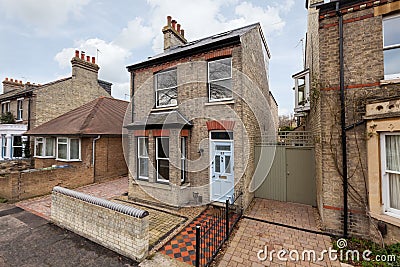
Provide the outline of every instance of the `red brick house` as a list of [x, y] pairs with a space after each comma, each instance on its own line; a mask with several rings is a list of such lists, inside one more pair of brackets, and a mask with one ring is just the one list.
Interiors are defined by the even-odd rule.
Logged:
[[[243, 192], [242, 205], [246, 208], [255, 194], [248, 190], [255, 168], [254, 155], [254, 144], [267, 131], [275, 132], [275, 127], [269, 106], [277, 104], [269, 94], [268, 78], [269, 51], [259, 23], [246, 26], [190, 42], [186, 40], [180, 24], [168, 17], [167, 24], [162, 31], [164, 35], [164, 52], [149, 59], [127, 67], [131, 76], [132, 122], [124, 127], [128, 128], [129, 146], [129, 168], [130, 172], [129, 191], [129, 198], [152, 198], [172, 206], [181, 206], [214, 202], [224, 202], [228, 199], [232, 200]], [[266, 117], [261, 119], [257, 118], [257, 112]]]
[[26, 132], [25, 134], [34, 138], [34, 163], [36, 169], [47, 168], [57, 166], [72, 166], [77, 168], [77, 173], [72, 175], [79, 175], [80, 170], [84, 170], [87, 175], [92, 176], [92, 182], [100, 182], [108, 179], [127, 174], [127, 168], [123, 154], [122, 141], [122, 128], [124, 116], [129, 103], [125, 101], [115, 99], [108, 97], [100, 97], [82, 106], [60, 116]]

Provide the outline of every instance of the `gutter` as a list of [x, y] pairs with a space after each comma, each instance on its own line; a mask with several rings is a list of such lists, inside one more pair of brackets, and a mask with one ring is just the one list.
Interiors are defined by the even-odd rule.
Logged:
[[101, 137], [99, 134], [97, 137], [92, 140], [92, 158], [93, 174], [95, 180], [95, 174], [96, 176], [95, 169], [95, 153], [96, 141], [100, 139]]
[[339, 18], [339, 52], [340, 74], [340, 94], [341, 116], [341, 135], [342, 157], [342, 164], [343, 186], [343, 235], [346, 239], [348, 236], [348, 174], [347, 163], [348, 165], [347, 156], [347, 151], [346, 128], [346, 115], [344, 83], [344, 62], [343, 27], [343, 15], [340, 9], [340, 1], [336, 1], [336, 13]]

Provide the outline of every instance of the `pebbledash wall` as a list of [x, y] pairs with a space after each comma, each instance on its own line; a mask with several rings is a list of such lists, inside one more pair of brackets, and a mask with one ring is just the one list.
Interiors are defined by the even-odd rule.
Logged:
[[[389, 1], [360, 1], [356, 4], [342, 9], [344, 24], [344, 50], [346, 114], [346, 125], [351, 126], [347, 132], [347, 151], [349, 179], [349, 234], [370, 237], [376, 229], [372, 224], [378, 221], [369, 219], [368, 193], [367, 181], [368, 177], [367, 130], [362, 118], [365, 114], [365, 105], [369, 100], [391, 96], [400, 96], [400, 86], [395, 83], [384, 83], [384, 75], [382, 18], [386, 15], [400, 10], [398, 3], [386, 3]], [[343, 181], [340, 173], [342, 168], [341, 153], [339, 81], [339, 39], [338, 18], [334, 10], [325, 11], [320, 10], [318, 24], [309, 22], [309, 27], [319, 27], [310, 30], [318, 40], [311, 40], [310, 43], [318, 44], [318, 48], [314, 52], [318, 56], [310, 56], [310, 60], [318, 60], [308, 64], [313, 65], [311, 83], [311, 108], [308, 124], [315, 134], [317, 190], [318, 196], [317, 200], [320, 213], [326, 230], [339, 234], [343, 234]], [[391, 230], [390, 235], [399, 235], [399, 231], [394, 231], [395, 225], [386, 222]], [[399, 237], [387, 237], [386, 241], [399, 239]]]
[[[191, 121], [193, 125], [187, 138], [187, 158], [194, 161], [199, 159], [199, 146], [203, 149], [202, 154], [208, 156], [202, 157], [203, 166], [208, 166], [209, 154], [209, 144], [203, 140], [209, 140], [209, 130], [207, 126], [210, 117], [221, 122], [233, 122], [233, 128], [234, 136], [234, 165], [235, 193], [243, 192], [242, 206], [246, 208], [254, 197], [254, 193], [248, 190], [249, 185], [255, 168], [254, 151], [254, 145], [262, 134], [252, 110], [252, 101], [257, 101], [261, 99], [254, 99], [255, 92], [259, 89], [269, 104], [276, 105], [269, 93], [268, 78], [265, 66], [260, 29], [260, 25], [250, 30], [241, 37], [241, 44], [212, 50], [203, 53], [143, 69], [136, 70], [133, 81], [135, 94], [135, 120], [141, 120], [146, 116], [145, 109], [154, 105], [153, 73], [176, 66], [178, 74], [178, 103], [184, 103], [193, 99], [200, 100], [194, 105], [187, 105], [179, 106], [178, 110], [188, 119], [192, 114], [195, 118]], [[141, 191], [140, 187], [146, 191], [150, 191], [152, 196], [165, 196], [167, 202], [175, 206], [187, 205], [193, 201], [193, 192], [197, 192], [202, 196], [203, 202], [208, 202], [210, 198], [210, 173], [209, 168], [194, 172], [189, 172], [187, 176], [187, 182], [179, 186], [174, 186], [180, 183], [180, 170], [170, 165], [170, 184], [156, 183], [156, 169], [149, 167], [149, 181], [143, 181], [137, 178], [136, 159], [137, 143], [134, 137], [147, 135], [149, 142], [149, 166], [155, 166], [155, 149], [154, 132], [160, 132], [149, 130], [130, 133], [129, 192], [129, 197], [133, 198]], [[207, 60], [232, 56], [233, 80], [233, 90], [243, 97], [235, 96], [232, 102], [208, 103], [207, 70]], [[175, 149], [179, 148], [179, 131], [170, 129], [168, 133], [170, 137], [170, 155], [179, 154]], [[251, 82], [247, 82], [239, 76], [240, 72], [246, 75]], [[238, 114], [236, 118], [226, 112], [227, 108]], [[196, 72], [192, 72], [195, 67]]]
[[[117, 211], [110, 208], [114, 203], [107, 201], [96, 202], [91, 199], [95, 204], [90, 203], [87, 201], [58, 192], [55, 189], [52, 193], [51, 219], [55, 224], [72, 231], [120, 254], [138, 261], [142, 260], [148, 255], [149, 241], [149, 228], [148, 213], [142, 212], [141, 216], [135, 216], [122, 212]], [[118, 204], [122, 210], [132, 208]], [[87, 195], [83, 198], [91, 197]]]

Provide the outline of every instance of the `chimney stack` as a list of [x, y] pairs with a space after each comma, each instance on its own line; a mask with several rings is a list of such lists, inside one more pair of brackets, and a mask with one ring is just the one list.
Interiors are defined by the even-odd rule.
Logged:
[[88, 55], [87, 54], [86, 56], [84, 51], [75, 50], [75, 57], [73, 57], [71, 61], [72, 67], [72, 77], [77, 79], [84, 78], [89, 78], [92, 83], [93, 81], [93, 84], [98, 84], [98, 73], [99, 67], [95, 62], [95, 57], [92, 57]]
[[12, 79], [14, 78], [9, 79], [7, 76], [2, 83], [3, 85], [3, 94], [15, 90], [19, 89], [23, 89], [24, 87], [24, 83], [23, 85], [22, 81], [18, 81], [17, 79]]
[[164, 36], [164, 50], [167, 50], [173, 47], [183, 45], [187, 43], [187, 41], [184, 36], [184, 31], [185, 30], [181, 29], [181, 25], [177, 23], [177, 21], [170, 16], [167, 16], [167, 25], [163, 27], [162, 31]]

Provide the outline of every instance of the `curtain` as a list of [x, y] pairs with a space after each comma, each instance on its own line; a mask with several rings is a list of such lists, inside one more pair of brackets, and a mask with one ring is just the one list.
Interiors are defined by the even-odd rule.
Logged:
[[398, 174], [389, 174], [389, 178], [390, 196], [390, 207], [396, 209], [400, 210], [400, 175]]
[[387, 170], [400, 172], [400, 135], [386, 135], [386, 166]]

